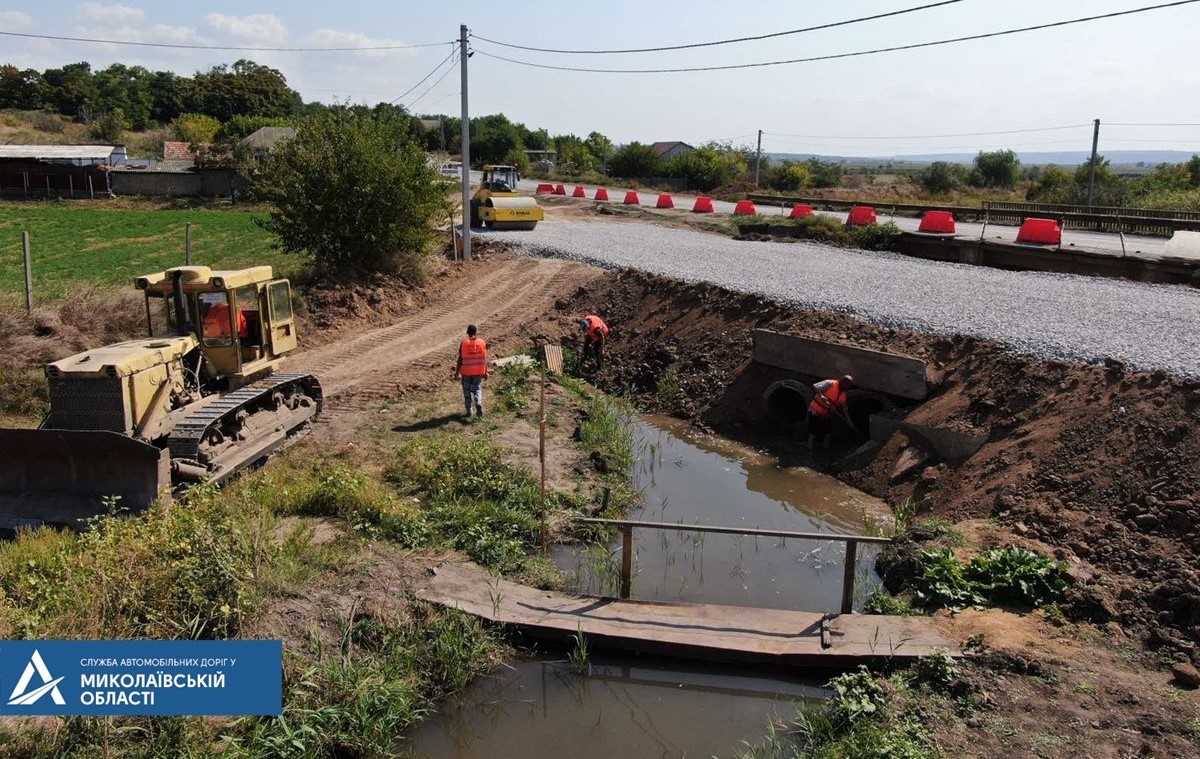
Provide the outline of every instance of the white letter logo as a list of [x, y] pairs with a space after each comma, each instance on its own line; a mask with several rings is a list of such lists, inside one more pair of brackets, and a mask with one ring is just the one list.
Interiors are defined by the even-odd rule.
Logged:
[[[67, 704], [57, 686], [63, 678], [53, 678], [36, 648], [29, 661], [8, 702], [8, 706], [21, 705], [31, 705], [35, 703], [44, 695], [49, 692], [54, 703], [61, 706]], [[43, 685], [32, 690], [26, 691], [35, 673], [41, 678]]]

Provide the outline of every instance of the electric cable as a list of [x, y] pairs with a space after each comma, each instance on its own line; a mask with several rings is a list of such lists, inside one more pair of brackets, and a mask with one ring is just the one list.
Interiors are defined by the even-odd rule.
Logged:
[[419, 87], [442, 68], [458, 52], [457, 47], [453, 47], [448, 55], [444, 58], [431, 70], [423, 77], [407, 90], [399, 96], [389, 102], [394, 104], [401, 100]]
[[470, 37], [501, 46], [528, 51], [563, 54], [625, 54], [669, 51], [707, 47], [761, 40], [833, 28], [902, 15], [938, 7], [955, 4], [965, 0], [944, 0], [935, 3], [862, 17], [791, 30], [760, 35], [689, 44], [644, 48], [580, 50], [543, 48], [508, 43], [473, 34]]
[[241, 51], [264, 52], [348, 52], [398, 50], [435, 47], [447, 44], [447, 41], [424, 43], [368, 46], [338, 47], [274, 47], [194, 44], [145, 42], [15, 32], [7, 31], [0, 31], [2, 36], [59, 41], [63, 41], [143, 47], [197, 50]]
[[693, 67], [638, 69], [616, 69], [561, 66], [514, 59], [481, 50], [475, 50], [486, 57], [529, 67], [572, 72], [621, 74], [647, 74], [701, 72], [744, 69], [823, 61], [881, 54], [993, 38], [1126, 16], [1196, 3], [1200, 0], [1177, 0], [1172, 2], [1097, 15], [1012, 29], [920, 43], [801, 58], [739, 64]]
[[979, 132], [946, 134], [914, 135], [847, 136], [843, 135], [810, 135], [778, 133], [763, 131], [764, 136], [804, 139], [859, 140], [924, 139], [933, 139], [967, 137], [1004, 135], [1065, 130], [1092, 127], [1091, 123], [1048, 127]]
[[454, 71], [453, 63], [456, 63], [460, 57], [456, 55], [451, 62], [451, 65], [428, 88], [411, 102], [404, 106], [407, 110], [411, 112], [415, 105], [432, 92], [448, 75]]

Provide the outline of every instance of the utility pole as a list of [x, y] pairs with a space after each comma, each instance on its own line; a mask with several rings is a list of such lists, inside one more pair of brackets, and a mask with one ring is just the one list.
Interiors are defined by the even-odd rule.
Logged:
[[1088, 186], [1088, 198], [1087, 203], [1090, 208], [1094, 205], [1095, 189], [1095, 181], [1100, 120], [1095, 118], [1089, 173]]
[[761, 158], [761, 147], [763, 130], [759, 129], [758, 132], [756, 157], [755, 168], [755, 188], [759, 188], [759, 182]]
[[463, 261], [471, 261], [470, 212], [470, 131], [468, 101], [468, 27], [464, 24], [460, 26], [461, 97], [462, 122], [461, 131], [462, 193], [462, 225]]

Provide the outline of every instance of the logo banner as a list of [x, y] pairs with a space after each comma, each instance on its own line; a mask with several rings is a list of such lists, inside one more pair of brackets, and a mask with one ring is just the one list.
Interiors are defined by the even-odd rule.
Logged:
[[148, 640], [96, 641], [49, 640], [45, 641], [0, 641], [0, 715], [56, 716], [279, 715], [282, 710], [282, 641], [152, 641]]

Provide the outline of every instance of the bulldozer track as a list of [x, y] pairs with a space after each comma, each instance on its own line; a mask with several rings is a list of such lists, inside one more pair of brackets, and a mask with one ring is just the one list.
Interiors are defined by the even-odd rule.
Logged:
[[398, 387], [419, 378], [429, 378], [443, 370], [448, 377], [452, 364], [453, 350], [469, 322], [477, 324], [485, 338], [494, 343], [552, 306], [568, 287], [588, 281], [595, 273], [571, 262], [524, 258], [499, 261], [496, 267], [484, 275], [456, 285], [431, 306], [396, 323], [363, 334], [345, 343], [327, 346], [297, 358], [293, 366], [317, 375], [324, 386], [327, 400], [323, 417], [338, 416], [363, 410], [397, 394]]
[[321, 389], [319, 383], [312, 381], [312, 375], [305, 373], [277, 374], [246, 386], [224, 396], [191, 415], [173, 430], [167, 443], [173, 459], [197, 460], [206, 435], [222, 419], [261, 398], [291, 385], [304, 386], [305, 392], [317, 394], [314, 400], [319, 412], [322, 402]]

